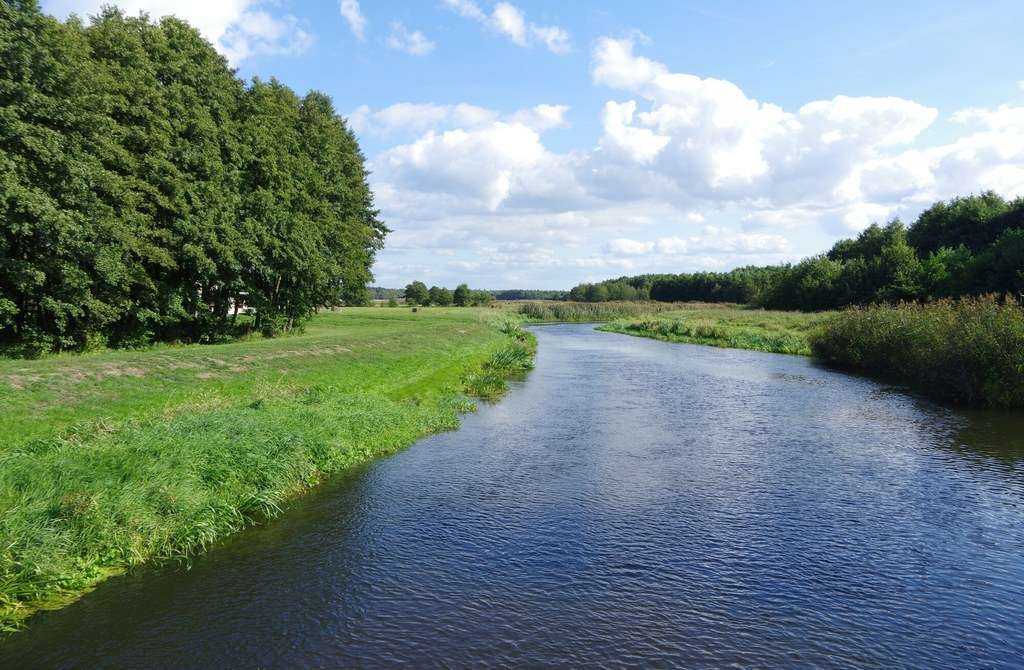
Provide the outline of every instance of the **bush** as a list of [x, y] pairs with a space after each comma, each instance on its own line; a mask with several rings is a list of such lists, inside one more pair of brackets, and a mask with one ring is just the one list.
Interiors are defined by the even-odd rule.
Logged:
[[957, 300], [942, 300], [926, 304], [910, 303], [851, 308], [826, 321], [811, 338], [814, 354], [829, 364], [879, 373], [914, 386], [933, 397], [965, 405], [1009, 407], [1024, 407], [1024, 304], [1012, 297], [1005, 300], [991, 295]]

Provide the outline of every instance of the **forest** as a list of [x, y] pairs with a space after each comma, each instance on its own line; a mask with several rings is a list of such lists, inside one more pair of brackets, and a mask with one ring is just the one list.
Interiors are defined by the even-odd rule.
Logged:
[[581, 284], [571, 289], [570, 300], [593, 302], [621, 300], [690, 301], [739, 303], [772, 309], [818, 311], [857, 305], [950, 298], [991, 293], [1017, 295], [1024, 293], [1024, 198], [1008, 201], [992, 191], [935, 203], [907, 227], [898, 218], [883, 225], [873, 224], [854, 238], [840, 240], [827, 252], [795, 263], [776, 266], [746, 266], [727, 272], [705, 272], [624, 277], [594, 284]]
[[363, 157], [355, 137], [326, 95], [313, 91], [301, 96], [276, 80], [243, 82], [198, 31], [174, 17], [153, 21], [108, 8], [87, 22], [74, 18], [63, 22], [42, 13], [35, 0], [0, 1], [0, 349], [4, 354], [28, 356], [107, 347], [135, 348], [158, 342], [212, 342], [251, 328], [270, 334], [296, 327], [320, 308], [367, 302], [372, 263], [388, 231], [375, 209]]

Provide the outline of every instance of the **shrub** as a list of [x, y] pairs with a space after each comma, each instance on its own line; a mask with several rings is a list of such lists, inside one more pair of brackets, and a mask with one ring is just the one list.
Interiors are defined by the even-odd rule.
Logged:
[[850, 308], [826, 321], [810, 338], [814, 354], [825, 362], [839, 366], [875, 372], [909, 384], [936, 398], [961, 404], [1024, 408], [1024, 304], [1013, 298], [1003, 299], [990, 295], [956, 300], [942, 300], [925, 304], [909, 303]]

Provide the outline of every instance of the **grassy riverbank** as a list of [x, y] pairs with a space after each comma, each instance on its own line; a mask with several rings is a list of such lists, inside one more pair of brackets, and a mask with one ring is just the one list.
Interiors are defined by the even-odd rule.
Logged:
[[829, 364], [873, 373], [908, 384], [937, 399], [967, 405], [1024, 408], [1024, 303], [1010, 299], [1003, 302], [992, 296], [958, 300], [943, 300], [925, 304], [909, 303], [852, 308], [839, 313], [824, 323], [811, 339], [815, 355]]
[[545, 302], [523, 302], [518, 307], [518, 312], [530, 322], [539, 323], [584, 323], [609, 321], [617, 319], [637, 318], [679, 309], [677, 305], [655, 302], [587, 302], [543, 301]]
[[799, 355], [811, 355], [809, 336], [814, 328], [830, 317], [832, 313], [809, 313], [770, 311], [746, 308], [734, 305], [693, 303], [673, 305], [671, 310], [640, 319], [618, 319], [600, 326], [598, 330], [652, 338], [667, 341]]
[[336, 472], [406, 446], [425, 434], [456, 428], [458, 413], [472, 408], [466, 393], [494, 399], [503, 391], [506, 377], [531, 367], [534, 339], [514, 325], [502, 325], [493, 311], [469, 309], [406, 310], [363, 308], [320, 315], [303, 333], [279, 339], [260, 339], [239, 343], [54, 357], [36, 361], [0, 360], [0, 399], [5, 414], [0, 433], [0, 629], [15, 629], [33, 610], [65, 604], [108, 576], [143, 562], [187, 558], [232, 532], [277, 513], [282, 502]]

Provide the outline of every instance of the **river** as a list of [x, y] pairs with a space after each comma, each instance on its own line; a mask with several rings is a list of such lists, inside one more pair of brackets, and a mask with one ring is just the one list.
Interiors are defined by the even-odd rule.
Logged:
[[291, 505], [280, 519], [236, 536], [184, 569], [145, 569], [109, 581], [68, 609], [35, 616], [28, 630], [0, 641], [0, 668], [203, 668], [571, 666], [620, 667], [817, 667], [1020, 668], [1024, 662], [1024, 417], [1005, 413], [967, 413], [936, 405], [873, 381], [825, 369], [804, 358], [667, 343], [593, 331], [590, 325], [539, 326], [537, 368], [501, 401], [467, 417], [458, 431], [426, 438], [407, 450], [337, 479]]

